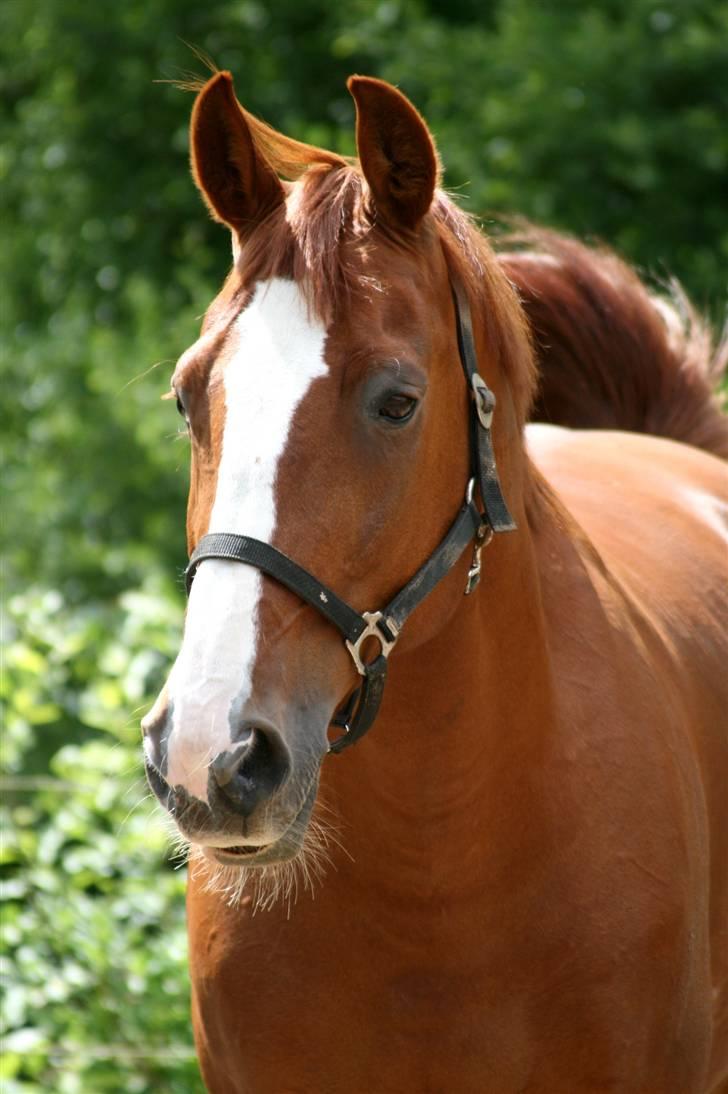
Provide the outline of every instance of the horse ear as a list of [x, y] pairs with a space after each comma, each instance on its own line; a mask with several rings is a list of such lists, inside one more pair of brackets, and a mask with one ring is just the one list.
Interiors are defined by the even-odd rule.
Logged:
[[284, 200], [283, 187], [275, 172], [256, 149], [245, 115], [236, 98], [231, 74], [223, 71], [214, 75], [199, 92], [193, 108], [190, 131], [190, 152], [193, 177], [214, 218], [226, 224], [242, 236], [277, 204]]
[[386, 220], [410, 229], [414, 229], [430, 207], [440, 174], [440, 166], [433, 139], [422, 117], [406, 97], [389, 83], [370, 77], [351, 76], [346, 84], [356, 104], [357, 118], [356, 129], [357, 151], [362, 170], [371, 191], [377, 211]]

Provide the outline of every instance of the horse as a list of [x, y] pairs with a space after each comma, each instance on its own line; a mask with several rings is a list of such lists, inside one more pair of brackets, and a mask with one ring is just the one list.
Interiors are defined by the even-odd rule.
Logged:
[[[214, 1094], [537, 1094], [607, 1091], [686, 1094], [728, 1091], [728, 633], [727, 426], [712, 395], [704, 336], [673, 307], [659, 307], [616, 257], [552, 234], [496, 253], [474, 222], [442, 191], [439, 154], [424, 120], [403, 93], [381, 80], [356, 75], [347, 82], [356, 107], [356, 159], [303, 144], [276, 132], [239, 105], [230, 73], [218, 71], [198, 89], [191, 122], [192, 175], [211, 214], [232, 232], [233, 268], [171, 380], [190, 438], [188, 610], [180, 653], [142, 731], [150, 786], [191, 848], [188, 912], [194, 1034], [204, 1083]], [[526, 425], [534, 401], [551, 423]]]

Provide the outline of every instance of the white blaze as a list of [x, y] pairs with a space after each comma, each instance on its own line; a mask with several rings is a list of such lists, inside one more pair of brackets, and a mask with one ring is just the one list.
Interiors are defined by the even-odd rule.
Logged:
[[[305, 298], [296, 282], [276, 278], [258, 285], [253, 298], [237, 320], [232, 335], [238, 341], [224, 371], [226, 415], [216, 492], [208, 532], [231, 532], [269, 541], [276, 522], [274, 487], [279, 460], [285, 448], [294, 412], [315, 379], [328, 371], [324, 359], [325, 327], [309, 315]], [[181, 784], [196, 797], [206, 800], [209, 759], [232, 746], [229, 719], [232, 702], [242, 703], [249, 696], [256, 651], [257, 611], [261, 588], [261, 572], [245, 564], [207, 559], [197, 571], [189, 600], [183, 644], [167, 685], [174, 720], [169, 737], [167, 780], [172, 786]]]

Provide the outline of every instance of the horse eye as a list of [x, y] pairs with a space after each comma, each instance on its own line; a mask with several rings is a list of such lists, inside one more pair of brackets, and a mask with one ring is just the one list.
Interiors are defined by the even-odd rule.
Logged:
[[177, 410], [180, 415], [187, 421], [188, 417], [187, 411], [185, 406], [178, 392], [175, 391], [176, 405]]
[[386, 398], [380, 405], [378, 410], [379, 416], [389, 421], [399, 423], [403, 423], [411, 418], [417, 405], [418, 400], [416, 398], [402, 394], [390, 394]]

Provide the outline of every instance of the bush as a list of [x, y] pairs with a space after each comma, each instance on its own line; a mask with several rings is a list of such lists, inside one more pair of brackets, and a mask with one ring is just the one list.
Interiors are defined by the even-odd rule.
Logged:
[[183, 894], [186, 876], [181, 862], [168, 861], [168, 835], [147, 791], [140, 757], [138, 716], [162, 678], [177, 641], [181, 621], [177, 597], [151, 578], [142, 591], [124, 595], [114, 604], [70, 611], [57, 593], [33, 592], [10, 600], [3, 692], [5, 725], [2, 825], [3, 973], [4, 988], [2, 1088], [9, 1094], [16, 1090], [45, 1092], [192, 1091], [201, 1088], [191, 1042]]
[[445, 181], [471, 211], [488, 216], [516, 212], [607, 241], [658, 274], [673, 273], [718, 317], [724, 306], [728, 227], [723, 191], [728, 155], [724, 45], [728, 31], [727, 0], [564, 0], [558, 5], [525, 0], [376, 0], [275, 0], [139, 0], [93, 5], [84, 0], [18, 0], [0, 5], [0, 83], [7, 108], [0, 133], [0, 167], [7, 223], [0, 250], [4, 466], [3, 575], [8, 599], [5, 629], [2, 849], [6, 1053], [0, 1074], [5, 1092], [193, 1091], [200, 1087], [190, 1041], [183, 905], [184, 870], [167, 860], [165, 832], [147, 797], [141, 769], [138, 723], [177, 649], [181, 615], [186, 449], [178, 440], [174, 406], [160, 401], [176, 356], [196, 337], [198, 320], [229, 263], [229, 240], [206, 216], [187, 172], [187, 120], [191, 102], [164, 80], [204, 70], [183, 41], [199, 46], [233, 74], [243, 103], [291, 135], [345, 152], [353, 151], [353, 105], [345, 89], [346, 75], [357, 70], [391, 79], [413, 98], [433, 126], [447, 171]]

